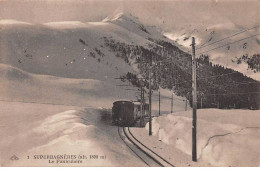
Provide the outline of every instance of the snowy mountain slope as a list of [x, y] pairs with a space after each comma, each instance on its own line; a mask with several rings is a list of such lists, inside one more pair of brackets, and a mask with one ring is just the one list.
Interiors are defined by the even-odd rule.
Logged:
[[[1, 57], [0, 62], [7, 65], [13, 66], [15, 71], [18, 68], [29, 73], [44, 75], [56, 76], [57, 81], [50, 82], [44, 77], [37, 79], [38, 84], [33, 84], [31, 90], [33, 90], [35, 95], [32, 99], [24, 94], [30, 90], [21, 84], [15, 91], [9, 94], [5, 93], [7, 98], [23, 99], [22, 94], [18, 89], [24, 88], [28, 90], [23, 93], [25, 98], [29, 100], [39, 100], [45, 102], [49, 100], [55, 101], [62, 98], [64, 93], [61, 89], [59, 96], [52, 96], [52, 92], [48, 93], [42, 93], [36, 86], [48, 88], [48, 83], [53, 84], [56, 88], [64, 86], [61, 82], [65, 81], [60, 77], [69, 78], [65, 82], [74, 82], [74, 78], [79, 79], [87, 79], [83, 81], [95, 80], [99, 84], [105, 83], [105, 85], [101, 87], [97, 86], [96, 93], [89, 96], [88, 99], [95, 98], [95, 96], [102, 101], [102, 97], [106, 97], [111, 91], [111, 98], [116, 97], [113, 99], [124, 98], [124, 96], [118, 97], [119, 94], [130, 93], [132, 97], [126, 96], [125, 98], [135, 99], [135, 92], [123, 91], [116, 93], [117, 85], [123, 83], [119, 80], [114, 79], [126, 74], [128, 72], [132, 72], [138, 74], [138, 69], [125, 62], [122, 58], [118, 57], [116, 52], [106, 45], [107, 40], [123, 43], [127, 45], [149, 48], [149, 44], [158, 45], [148, 39], [149, 37], [155, 39], [162, 35], [157, 31], [155, 27], [148, 27], [150, 35], [142, 30], [146, 28], [134, 17], [130, 15], [119, 14], [115, 17], [109, 18], [101, 22], [95, 22], [83, 23], [78, 21], [54, 22], [37, 25], [30, 25], [22, 23], [10, 25], [6, 24], [1, 24], [0, 37], [1, 44], [0, 53]], [[80, 106], [84, 102], [76, 98], [75, 89], [72, 93], [73, 101], [79, 101]], [[71, 90], [75, 87], [76, 89], [80, 88], [80, 81], [76, 88], [74, 83], [68, 83], [67, 86], [71, 85]], [[6, 72], [7, 67], [3, 65], [2, 72]], [[63, 102], [68, 104], [71, 103], [67, 99]], [[166, 96], [170, 97], [172, 95], [168, 92]], [[167, 104], [167, 111], [169, 108], [170, 104]], [[112, 101], [108, 101], [110, 107]], [[84, 89], [79, 90], [84, 93]], [[87, 92], [84, 96], [88, 96]], [[5, 84], [6, 88], [9, 85]], [[105, 90], [109, 91], [106, 94]]]
[[[9, 101], [35, 102], [38, 103], [47, 103], [67, 105], [85, 106], [100, 107], [104, 107], [111, 108], [113, 101], [120, 99], [135, 99], [135, 94], [126, 92], [124, 88], [115, 86], [117, 83], [126, 84], [122, 82], [117, 82], [113, 83], [108, 81], [103, 81], [95, 79], [74, 79], [43, 75], [39, 75], [26, 72], [8, 65], [0, 64], [1, 81], [0, 86], [1, 94], [0, 100]], [[135, 89], [134, 87], [131, 88]]]
[[[76, 58], [79, 62], [92, 52], [95, 53], [95, 48], [100, 49], [107, 56], [116, 55], [109, 53], [108, 49], [104, 48], [103, 37], [109, 37], [118, 42], [122, 42], [131, 45], [139, 45], [147, 48], [150, 44], [159, 45], [150, 39], [166, 41], [178, 46], [184, 51], [190, 51], [191, 38], [193, 35], [196, 39], [196, 47], [209, 44], [227, 36], [245, 29], [247, 29], [228, 21], [224, 24], [210, 25], [201, 25], [193, 27], [177, 28], [171, 32], [165, 32], [164, 36], [158, 28], [150, 26], [145, 26], [135, 17], [130, 14], [119, 13], [108, 17], [101, 22], [94, 22], [84, 23], [77, 21], [51, 22], [40, 25], [34, 25], [16, 21], [11, 24], [7, 24], [6, 20], [1, 20], [1, 47], [2, 61], [8, 64], [12, 63], [16, 67], [24, 69], [31, 67], [33, 62], [23, 61], [23, 66], [20, 64], [22, 55], [32, 55], [34, 59], [40, 60], [39, 63], [46, 65], [44, 69], [40, 67], [34, 70], [35, 73], [52, 74], [46, 70], [54, 67], [50, 60], [54, 57], [56, 61], [55, 66], [57, 67], [53, 74], [58, 75], [63, 73], [66, 69], [61, 67], [71, 62], [75, 63]], [[209, 54], [211, 61], [237, 70], [256, 79], [260, 78], [258, 73], [254, 75], [252, 70], [248, 70], [245, 64], [238, 65], [232, 62], [235, 58], [245, 54], [251, 55], [255, 53], [259, 53], [259, 41], [258, 37], [254, 37], [210, 52], [205, 52], [217, 46], [221, 46], [240, 39], [254, 35], [259, 32], [258, 28], [245, 32], [238, 36], [233, 37], [227, 40], [204, 48], [196, 51], [196, 55], [205, 54]], [[82, 74], [87, 71], [82, 69], [82, 63], [78, 68]], [[78, 77], [71, 73], [62, 76]], [[102, 60], [107, 63], [111, 58], [107, 57]], [[83, 40], [86, 45], [81, 46], [79, 40]], [[22, 54], [26, 52], [30, 52], [30, 54]], [[62, 56], [57, 59], [57, 55]], [[84, 73], [88, 74], [92, 77], [91, 73]], [[45, 57], [49, 58], [49, 62]], [[97, 70], [93, 69], [94, 73]], [[107, 69], [105, 65], [104, 70]], [[30, 72], [31, 69], [26, 70]]]
[[[101, 49], [102, 43], [101, 39], [102, 35], [98, 36], [94, 30], [96, 30], [95, 26], [90, 26], [89, 31], [78, 29], [74, 30], [62, 29], [63, 30], [50, 29], [40, 26], [35, 27], [19, 28], [13, 28], [6, 30], [5, 29], [1, 30], [1, 55], [2, 53], [1, 62], [12, 65], [32, 73], [55, 75], [64, 77], [85, 78], [95, 78], [97, 77], [105, 79], [105, 76], [116, 76], [118, 71], [116, 70], [122, 68], [127, 71], [131, 71], [131, 68], [121, 61], [113, 57], [111, 53], [106, 49]], [[100, 55], [96, 54], [99, 49], [101, 51]], [[86, 44], [81, 44], [81, 40]], [[102, 53], [107, 55], [102, 57]], [[111, 73], [110, 75], [106, 75], [106, 73]]]
[[[52, 104], [92, 107], [96, 108], [98, 107], [111, 108], [114, 101], [123, 99], [136, 100], [136, 97], [139, 92], [137, 87], [133, 87], [129, 82], [122, 82], [119, 80], [109, 80], [105, 81], [94, 79], [77, 79], [67, 78], [45, 75], [32, 74], [11, 66], [10, 65], [0, 64], [1, 81], [0, 86], [0, 91], [1, 93], [0, 100], [5, 101], [15, 101]], [[170, 112], [171, 99], [170, 101], [171, 92], [165, 89], [161, 89], [161, 110], [162, 114]], [[182, 97], [174, 95], [174, 111], [181, 111], [185, 109], [185, 103]], [[153, 96], [153, 105], [154, 115], [158, 115], [158, 92], [155, 92]], [[119, 85], [128, 85], [126, 86], [117, 86]], [[128, 90], [125, 89], [132, 89]]]
[[109, 16], [103, 20], [103, 22], [110, 23], [117, 25], [125, 29], [142, 37], [146, 39], [149, 37], [151, 38], [160, 39], [165, 39], [162, 34], [158, 31], [156, 27], [148, 26], [148, 27], [143, 25], [139, 20], [139, 19], [131, 14], [119, 13], [111, 16]]
[[[133, 21], [124, 15], [120, 15], [118, 18], [111, 20], [106, 20], [106, 22], [86, 23], [75, 21], [46, 23], [42, 25], [29, 25], [25, 24], [5, 25], [1, 25], [1, 62], [12, 65], [32, 73], [53, 75], [65, 77], [84, 78], [90, 78], [101, 77], [101, 75], [95, 76], [95, 74], [103, 74], [102, 76], [108, 76], [117, 75], [118, 71], [121, 72], [121, 68], [126, 69], [125, 71], [129, 71], [132, 69], [124, 63], [114, 57], [115, 54], [111, 53], [108, 49], [104, 47], [104, 38], [111, 38], [119, 42], [122, 42], [128, 44], [138, 45], [146, 47], [153, 42], [146, 40], [148, 36], [154, 38], [153, 35], [149, 35], [141, 30], [146, 28], [137, 21]], [[114, 68], [112, 75], [103, 75], [111, 71], [113, 66]], [[99, 62], [92, 64], [95, 60]]]

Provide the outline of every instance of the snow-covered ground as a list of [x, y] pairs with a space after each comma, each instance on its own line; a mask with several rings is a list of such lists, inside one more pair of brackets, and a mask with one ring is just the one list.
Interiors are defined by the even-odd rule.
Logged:
[[[1, 138], [0, 145], [0, 166], [145, 166], [127, 147], [121, 140], [117, 132], [117, 127], [111, 125], [111, 111], [101, 108], [79, 107], [44, 104], [11, 102], [0, 102], [0, 113], [1, 117], [0, 122], [1, 126], [0, 131]], [[39, 159], [41, 155], [66, 155], [72, 155], [81, 156], [85, 155], [88, 159], [73, 159], [76, 160], [81, 160], [83, 163], [57, 163], [55, 159]], [[100, 157], [105, 156], [105, 159], [89, 159], [89, 155], [97, 155]], [[14, 155], [20, 159], [18, 160], [13, 160], [9, 159]], [[49, 160], [54, 160], [56, 163], [49, 163]]]
[[0, 72], [2, 76], [0, 78], [1, 81], [0, 86], [0, 91], [1, 93], [0, 100], [9, 101], [18, 101], [27, 102], [44, 103], [59, 104], [68, 105], [85, 106], [102, 107], [111, 108], [114, 100], [121, 99], [135, 99], [135, 95], [134, 92], [129, 92], [115, 85], [120, 84], [128, 84], [118, 81], [111, 82], [94, 79], [75, 79], [44, 75], [33, 74], [11, 66], [10, 65], [0, 64]]
[[[197, 123], [197, 150], [198, 162], [202, 162], [207, 164], [210, 166], [260, 166], [260, 149], [260, 128], [259, 124], [260, 120], [260, 111], [240, 110], [230, 110], [208, 109], [199, 109], [197, 114], [198, 118]], [[166, 144], [178, 149], [191, 157], [192, 144], [191, 146], [192, 113], [190, 110], [185, 112], [179, 112], [161, 116], [153, 119], [153, 135], [157, 137], [158, 140], [163, 142]], [[148, 123], [145, 128], [148, 129]]]
[[[145, 166], [125, 145], [118, 136], [117, 131], [117, 127], [111, 125], [111, 115], [110, 109], [114, 100], [127, 99], [135, 100], [136, 91], [127, 91], [122, 87], [116, 85], [121, 84], [129, 84], [126, 82], [108, 81], [93, 79], [77, 79], [29, 73], [18, 68], [4, 64], [0, 64], [0, 72], [2, 76], [0, 78], [0, 90], [1, 94], [0, 99], [0, 135], [5, 137], [0, 142], [0, 166], [99, 166]], [[106, 156], [106, 160], [85, 160], [80, 164], [50, 164], [47, 160], [37, 159], [33, 159], [34, 155], [60, 155], [62, 154], [86, 155], [97, 154], [100, 156]], [[162, 113], [167, 113], [170, 109], [170, 101], [171, 91], [161, 89], [161, 98], [163, 103], [161, 107]], [[153, 111], [154, 115], [158, 115], [158, 100], [158, 95], [154, 91], [153, 100]], [[178, 106], [176, 105], [175, 109], [183, 109], [184, 105], [180, 97], [174, 95], [174, 100], [179, 101]], [[15, 154], [19, 159], [17, 162], [10, 159]], [[28, 155], [30, 159], [26, 159]], [[106, 120], [103, 118], [110, 118]]]

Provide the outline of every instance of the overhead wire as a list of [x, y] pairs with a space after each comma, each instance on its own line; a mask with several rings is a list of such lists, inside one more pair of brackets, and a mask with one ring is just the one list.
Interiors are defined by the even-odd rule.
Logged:
[[234, 93], [225, 93], [217, 94], [219, 93], [213, 94], [205, 94], [205, 96], [209, 96], [214, 95], [212, 96], [217, 95], [230, 95], [243, 94], [259, 94], [260, 92], [260, 91], [256, 91], [258, 92], [248, 92]]
[[204, 51], [196, 55], [200, 55], [205, 53], [208, 52], [221, 48], [226, 46], [229, 45], [242, 41], [256, 36], [260, 35], [260, 33], [256, 34], [255, 34], [251, 36], [240, 39], [230, 43], [216, 47], [209, 50]]
[[198, 48], [197, 49], [205, 48], [206, 47], [211, 45], [225, 40], [233, 37], [243, 33], [250, 30], [254, 29], [258, 27], [260, 27], [260, 25], [256, 25], [256, 26], [243, 30], [234, 34], [224, 38], [211, 43], [206, 45], [205, 44], [201, 46]]

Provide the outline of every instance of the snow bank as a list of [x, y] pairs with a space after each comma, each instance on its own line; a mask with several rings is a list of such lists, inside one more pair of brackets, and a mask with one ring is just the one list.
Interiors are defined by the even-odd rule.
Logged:
[[[85, 156], [94, 155], [99, 155], [103, 156], [108, 154], [108, 150], [102, 147], [105, 146], [98, 139], [103, 138], [97, 135], [103, 135], [99, 128], [96, 127], [91, 120], [86, 119], [87, 123], [81, 121], [82, 117], [78, 115], [77, 110], [69, 110], [64, 112], [58, 113], [45, 119], [37, 128], [33, 129], [33, 133], [40, 134], [44, 138], [51, 139], [46, 144], [35, 147], [29, 150], [26, 155], [61, 155], [65, 154], [70, 155], [87, 155]], [[71, 164], [74, 166], [80, 166], [84, 165], [91, 166], [101, 166], [103, 165], [108, 166], [117, 165], [114, 163], [112, 163], [110, 159], [105, 160], [100, 159], [96, 160], [83, 160], [83, 164]], [[46, 166], [47, 162], [42, 160], [31, 160], [31, 163], [26, 161], [26, 165]], [[94, 116], [99, 118], [99, 113]], [[63, 164], [56, 164], [63, 167]], [[21, 163], [24, 164], [24, 162]]]
[[[198, 159], [209, 163], [213, 166], [260, 166], [260, 150], [255, 148], [260, 148], [260, 127], [256, 127], [254, 123], [252, 126], [243, 126], [235, 124], [230, 124], [226, 122], [225, 124], [219, 122], [207, 121], [204, 115], [204, 119], [198, 119], [197, 130], [197, 151]], [[162, 141], [167, 144], [172, 145], [187, 154], [191, 155], [191, 140], [192, 118], [183, 116], [178, 116], [173, 114], [169, 114], [153, 119], [153, 135], [158, 136], [158, 139]], [[246, 114], [253, 111], [245, 111], [239, 112], [234, 116], [237, 116], [229, 119], [236, 119], [242, 114]], [[204, 109], [202, 113], [214, 114], [213, 110], [217, 109]], [[251, 114], [248, 114], [250, 116], [247, 118], [253, 120], [260, 117], [255, 117]], [[225, 110], [226, 114], [229, 114], [230, 111]], [[260, 111], [255, 111], [258, 115]], [[148, 125], [147, 123], [146, 129], [148, 129]], [[201, 114], [199, 110], [198, 115]]]
[[[0, 113], [1, 117], [0, 122], [1, 126], [0, 135], [5, 137], [0, 140], [0, 166], [146, 166], [143, 162], [130, 151], [118, 135], [117, 126], [111, 126], [111, 111], [103, 108], [98, 109], [87, 107], [89, 108], [84, 108], [68, 106], [55, 105], [12, 102], [4, 102], [0, 101]], [[82, 161], [81, 163], [62, 163], [56, 161], [59, 159], [51, 159], [52, 163], [49, 162], [49, 158], [43, 159], [37, 158], [43, 155], [75, 155], [78, 157], [73, 160]], [[98, 159], [90, 159], [90, 155], [98, 155]], [[10, 159], [14, 155], [20, 159], [16, 161]], [[83, 156], [84, 154], [87, 159], [78, 158], [79, 156]], [[64, 158], [64, 162], [72, 160]], [[105, 159], [100, 158], [105, 155]]]

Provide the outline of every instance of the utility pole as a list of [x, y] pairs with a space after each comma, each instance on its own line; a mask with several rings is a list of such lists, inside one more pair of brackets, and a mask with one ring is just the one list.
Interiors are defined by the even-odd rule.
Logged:
[[[143, 102], [143, 118], [145, 116], [145, 103], [146, 105], [144, 95], [145, 91], [143, 87], [143, 92], [142, 96]], [[145, 119], [143, 119], [143, 120], [144, 120]]]
[[141, 83], [141, 95], [140, 108], [140, 127], [142, 127], [143, 113], [143, 97], [142, 99], [143, 93], [142, 95], [143, 91], [142, 82]]
[[197, 120], [197, 93], [196, 76], [196, 64], [195, 47], [195, 39], [196, 38], [192, 37], [192, 45], [191, 43], [192, 49], [192, 91], [193, 103], [192, 101], [193, 111], [192, 128], [192, 161], [197, 162], [197, 151], [196, 136], [196, 132], [197, 124], [196, 126]]
[[203, 106], [203, 101], [202, 96], [201, 94], [201, 110]]
[[214, 86], [214, 106], [216, 102], [216, 91]]
[[173, 92], [172, 90], [171, 103], [171, 114], [173, 111]]
[[187, 111], [187, 98], [185, 101], [185, 111]]
[[159, 81], [160, 73], [160, 67], [161, 63], [159, 61], [158, 66], [159, 68], [156, 68], [156, 74], [157, 72], [156, 77], [156, 82], [158, 86], [159, 98], [159, 117], [160, 115], [160, 87], [159, 83], [160, 85]]
[[[173, 111], [173, 90], [174, 92], [173, 88], [173, 84], [172, 86], [172, 90], [171, 103], [171, 114]], [[173, 67], [174, 69], [173, 64], [173, 56], [171, 59], [172, 73], [172, 82], [174, 78], [173, 75]], [[176, 83], [176, 78], [175, 80], [175, 85]]]
[[159, 90], [159, 117], [160, 115], [160, 88]]
[[149, 70], [149, 136], [153, 135], [152, 134], [152, 115], [151, 114], [152, 110], [150, 109], [152, 109], [151, 104], [152, 106], [151, 91], [151, 76], [152, 62], [152, 58], [150, 63]]

